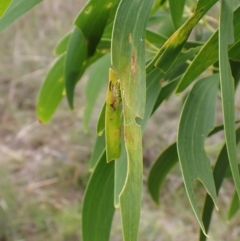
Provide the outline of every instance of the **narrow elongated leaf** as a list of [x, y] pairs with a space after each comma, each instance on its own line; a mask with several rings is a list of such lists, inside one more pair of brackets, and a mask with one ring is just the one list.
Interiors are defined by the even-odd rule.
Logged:
[[234, 192], [234, 194], [232, 198], [232, 199], [228, 213], [228, 220], [231, 220], [236, 214], [239, 210], [240, 206], [239, 200], [237, 192]]
[[82, 32], [87, 41], [88, 45], [88, 56], [92, 56], [94, 53], [103, 33], [109, 17], [110, 11], [111, 13], [112, 8], [117, 6], [119, 2], [119, 0], [89, 0], [87, 3], [78, 15], [75, 21], [75, 24]]
[[0, 18], [1, 18], [10, 5], [12, 1], [13, 0], [3, 0], [5, 1], [1, 1], [0, 4]]
[[138, 229], [140, 216], [142, 192], [142, 145], [141, 128], [136, 122], [136, 118], [143, 118], [145, 106], [145, 93], [146, 89], [145, 82], [146, 77], [145, 72], [145, 63], [144, 48], [145, 30], [148, 17], [153, 1], [151, 0], [145, 0], [141, 1], [135, 0], [129, 2], [128, 0], [122, 0], [120, 4], [115, 18], [112, 41], [112, 64], [120, 81], [123, 111], [124, 127], [124, 138], [128, 160], [127, 167], [127, 175], [123, 189], [120, 195], [120, 206], [123, 230], [124, 241], [137, 241]]
[[161, 48], [158, 53], [154, 58], [149, 64], [147, 67], [147, 74], [149, 74], [154, 68], [155, 67], [160, 68], [164, 73], [168, 72], [168, 71], [175, 61], [180, 53], [190, 34], [193, 28], [204, 15], [217, 1], [218, 0], [208, 0], [210, 1], [203, 0], [199, 0], [195, 11], [191, 17], [169, 38]]
[[[158, 95], [161, 90], [161, 86], [160, 81], [163, 76], [163, 74], [160, 70], [156, 69], [147, 77], [147, 79], [146, 106], [146, 110], [141, 125], [142, 131], [144, 131], [146, 127], [147, 123], [148, 120], [151, 115], [153, 107]], [[122, 152], [121, 156], [117, 161], [116, 159], [115, 170], [115, 188], [114, 203], [115, 207], [118, 208], [120, 204], [119, 195], [120, 195], [125, 183], [125, 181], [127, 174], [128, 169], [127, 168], [127, 156], [124, 143], [122, 143]]]
[[88, 80], [85, 91], [86, 99], [87, 103], [85, 108], [84, 111], [83, 121], [85, 130], [87, 130], [93, 109], [97, 100], [99, 95], [106, 84], [108, 79], [108, 70], [110, 66], [110, 56], [111, 55], [107, 54], [94, 63], [91, 67]]
[[37, 105], [37, 118], [43, 123], [44, 123], [48, 122], [51, 118], [62, 99], [64, 90], [64, 70], [65, 54], [63, 54], [56, 60], [48, 72], [42, 85], [38, 96]]
[[[197, 55], [193, 61], [189, 66], [187, 70], [183, 76], [177, 88], [176, 93], [179, 93], [186, 89], [198, 76], [210, 66], [214, 64], [218, 59], [218, 55], [219, 51], [218, 46], [218, 36], [219, 32], [217, 30], [212, 36], [205, 44], [202, 48], [198, 55]], [[240, 14], [240, 7], [234, 11], [234, 28], [235, 40], [236, 42], [240, 40], [240, 20], [239, 22]], [[237, 43], [235, 44], [229, 48], [229, 56], [235, 58], [236, 58], [235, 52], [236, 53], [238, 53], [238, 48], [237, 51], [234, 49], [238, 47], [238, 43]]]
[[[2, 18], [0, 18], [0, 32], [3, 30], [17, 19], [31, 9], [36, 5], [44, 0], [13, 0], [13, 1], [7, 10]], [[5, 7], [5, 9], [7, 5], [5, 5], [6, 3], [10, 3], [10, 0], [1, 0], [0, 7], [3, 3]]]
[[177, 146], [180, 163], [184, 181], [188, 197], [194, 212], [202, 230], [206, 234], [201, 216], [197, 207], [193, 189], [193, 182], [196, 178], [201, 181], [209, 194], [217, 207], [217, 197], [213, 178], [211, 169], [210, 162], [204, 150], [204, 141], [208, 134], [214, 126], [216, 101], [219, 79], [219, 75], [214, 75], [204, 79], [202, 79], [195, 84], [186, 101], [182, 112], [179, 126]]
[[229, 58], [232, 58], [230, 59], [236, 61], [240, 62], [240, 41], [237, 42], [237, 43], [232, 46], [229, 50]]
[[157, 159], [151, 169], [150, 172], [148, 179], [148, 189], [154, 201], [159, 205], [159, 193], [164, 180], [167, 174], [178, 161], [177, 145], [174, 143], [165, 150]]
[[68, 45], [67, 49], [65, 67], [65, 84], [67, 99], [72, 110], [73, 108], [73, 99], [75, 86], [80, 76], [82, 66], [87, 57], [87, 43], [85, 38], [83, 34], [80, 29], [76, 27], [71, 35]]
[[105, 122], [106, 106], [106, 101], [103, 106], [100, 114], [99, 117], [97, 124], [97, 133], [100, 137], [102, 135], [105, 129]]
[[84, 197], [82, 215], [82, 233], [83, 241], [108, 241], [110, 233], [112, 220], [114, 213], [113, 199], [114, 185], [114, 162], [107, 164], [106, 161], [106, 156], [107, 155], [103, 154], [101, 159], [98, 163], [89, 181]]
[[[224, 145], [217, 159], [214, 169], [213, 173], [216, 190], [217, 194], [218, 194], [223, 181], [225, 177], [225, 174], [229, 167], [229, 163], [226, 145]], [[211, 196], [207, 195], [205, 200], [202, 217], [204, 225], [206, 231], [207, 233], [209, 228], [214, 205], [212, 201]], [[206, 237], [200, 229], [200, 236], [199, 240], [201, 241], [205, 241]], [[236, 133], [236, 138], [237, 136], [236, 142], [240, 142], [240, 129], [238, 129]], [[234, 209], [235, 211], [235, 206]]]
[[59, 41], [55, 47], [53, 52], [55, 56], [56, 55], [60, 55], [64, 53], [65, 51], [66, 53], [68, 43], [69, 43], [70, 38], [72, 34], [72, 31], [70, 31], [70, 32], [63, 36]]
[[120, 158], [115, 161], [115, 172], [114, 191], [114, 204], [115, 208], [119, 208], [120, 206], [120, 195], [125, 185], [125, 183], [128, 171], [128, 160], [125, 145], [124, 138], [122, 138], [122, 140], [121, 149], [122, 149]]
[[181, 26], [182, 22], [182, 17], [185, 4], [186, 0], [179, 0], [177, 1], [173, 0], [169, 0], [170, 9], [173, 22], [176, 29], [177, 29]]
[[233, 22], [233, 10], [232, 1], [222, 0], [221, 3], [220, 26], [219, 29], [219, 57], [220, 79], [223, 111], [224, 123], [225, 129], [224, 130], [229, 160], [235, 186], [237, 192], [240, 199], [240, 178], [238, 170], [238, 166], [236, 146], [235, 121], [235, 102], [234, 95], [235, 93], [234, 80], [231, 74], [230, 64], [228, 58], [228, 45], [234, 41]]
[[103, 134], [102, 136], [98, 136], [96, 139], [94, 147], [91, 153], [90, 159], [89, 162], [89, 170], [92, 172], [101, 158], [105, 151], [105, 137]]
[[115, 71], [111, 68], [110, 67], [109, 74], [109, 82], [108, 87], [106, 104], [105, 123], [106, 150], [107, 162], [114, 160], [119, 158], [121, 154], [121, 99], [120, 82], [118, 76]]

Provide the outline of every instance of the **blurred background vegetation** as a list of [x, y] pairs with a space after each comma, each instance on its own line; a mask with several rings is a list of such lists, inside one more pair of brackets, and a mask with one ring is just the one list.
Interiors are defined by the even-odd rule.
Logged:
[[[84, 107], [86, 103], [84, 93], [87, 75], [78, 84], [75, 98], [76, 112], [72, 113], [68, 108], [66, 100], [64, 100], [51, 122], [45, 125], [39, 123], [35, 115], [36, 99], [41, 84], [53, 58], [52, 51], [56, 43], [64, 34], [70, 30], [75, 16], [80, 10], [85, 1], [48, 0], [43, 2], [0, 34], [0, 241], [74, 241], [81, 240], [81, 205], [84, 191], [90, 174], [88, 170], [88, 161], [94, 141], [96, 121], [100, 108], [95, 109], [88, 133], [84, 133], [82, 123]], [[139, 237], [139, 241], [197, 240], [198, 234], [198, 226], [187, 199], [178, 165], [168, 177], [163, 189], [161, 199], [161, 207], [156, 206], [145, 191]], [[171, 99], [158, 110], [149, 124], [143, 139], [145, 172], [147, 173], [152, 162], [164, 148], [175, 140], [181, 99]], [[222, 209], [214, 214], [209, 240], [221, 241], [226, 240], [239, 240], [240, 234], [240, 218], [239, 214], [230, 222], [226, 225], [226, 213], [233, 190], [231, 181], [225, 181], [220, 200]], [[116, 213], [110, 240], [116, 241], [121, 240], [121, 228], [119, 214]], [[214, 157], [222, 144], [219, 138], [213, 140], [208, 148], [209, 154]], [[197, 182], [199, 205], [203, 202], [205, 192]], [[99, 108], [104, 100], [105, 90], [99, 101]], [[144, 174], [144, 183], [146, 179]]]

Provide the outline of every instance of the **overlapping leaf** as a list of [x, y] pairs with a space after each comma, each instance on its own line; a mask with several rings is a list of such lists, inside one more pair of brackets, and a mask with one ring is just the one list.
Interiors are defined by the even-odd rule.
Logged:
[[[218, 46], [218, 31], [216, 31], [208, 41], [204, 45], [199, 53], [193, 61], [189, 66], [189, 67], [183, 76], [177, 88], [176, 92], [179, 93], [183, 91], [185, 89], [204, 71], [211, 65], [213, 65], [218, 59], [218, 55], [219, 51]], [[240, 7], [239, 7], [235, 10], [234, 15], [234, 19], [233, 23], [234, 27], [235, 40], [236, 42], [240, 40], [240, 20], [239, 22], [240, 14]], [[239, 50], [239, 44], [237, 43], [230, 47], [229, 48], [229, 56], [235, 59], [237, 54]], [[237, 47], [237, 52], [236, 50]]]
[[134, 0], [130, 2], [127, 0], [122, 0], [120, 4], [116, 15], [113, 32], [112, 43], [112, 65], [120, 81], [122, 101], [124, 125], [124, 138], [128, 160], [127, 169], [127, 175], [124, 187], [120, 195], [120, 206], [123, 230], [124, 241], [137, 241], [138, 227], [141, 207], [142, 185], [142, 157], [141, 128], [136, 122], [136, 118], [143, 118], [145, 102], [145, 93], [146, 89], [145, 82], [145, 67], [144, 48], [145, 30], [149, 12], [153, 1], [147, 0], [142, 1]]
[[205, 228], [195, 201], [193, 187], [193, 182], [196, 178], [201, 181], [216, 205], [217, 205], [217, 197], [213, 177], [209, 160], [204, 150], [204, 141], [208, 134], [214, 126], [216, 100], [219, 81], [219, 75], [212, 75], [212, 76], [201, 80], [196, 83], [190, 93], [187, 99], [182, 112], [178, 132], [178, 138], [177, 142], [178, 154], [185, 185], [188, 197], [195, 214], [202, 230], [205, 234]]
[[180, 53], [190, 34], [193, 28], [204, 15], [217, 1], [218, 0], [199, 0], [195, 11], [191, 17], [169, 38], [161, 48], [158, 53], [154, 58], [149, 64], [147, 67], [147, 73], [150, 73], [154, 68], [155, 67], [159, 68], [165, 73], [168, 71], [177, 58]]
[[[0, 32], [3, 30], [21, 16], [34, 7], [34, 6], [43, 1], [44, 0], [13, 0], [13, 1], [9, 7], [9, 9], [8, 6], [8, 4], [12, 1], [8, 0], [1, 0], [0, 6], [2, 6], [2, 13], [5, 12], [4, 17], [3, 15], [1, 19], [0, 17]], [[8, 8], [7, 10], [5, 13], [6, 7], [7, 9]], [[0, 14], [1, 16], [1, 12]]]

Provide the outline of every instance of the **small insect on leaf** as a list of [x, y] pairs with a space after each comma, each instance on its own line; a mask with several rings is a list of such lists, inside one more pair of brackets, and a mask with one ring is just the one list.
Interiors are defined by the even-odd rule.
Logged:
[[106, 108], [105, 121], [106, 129], [105, 127], [106, 133], [106, 146], [107, 162], [109, 162], [116, 159], [120, 157], [121, 151], [121, 100], [120, 83], [117, 75], [115, 71], [111, 68], [110, 67], [109, 74], [109, 83], [106, 104]]

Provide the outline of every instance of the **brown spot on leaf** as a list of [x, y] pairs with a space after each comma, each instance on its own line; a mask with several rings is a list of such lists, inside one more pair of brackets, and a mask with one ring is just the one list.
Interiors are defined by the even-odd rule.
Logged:
[[132, 75], [135, 75], [136, 73], [136, 57], [135, 53], [133, 53], [131, 59], [131, 71]]

